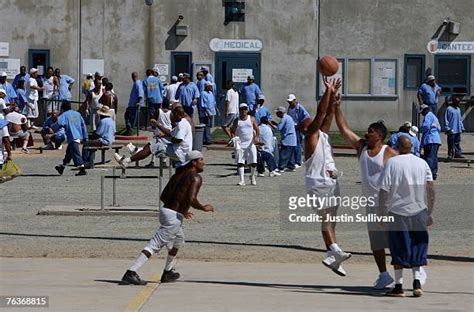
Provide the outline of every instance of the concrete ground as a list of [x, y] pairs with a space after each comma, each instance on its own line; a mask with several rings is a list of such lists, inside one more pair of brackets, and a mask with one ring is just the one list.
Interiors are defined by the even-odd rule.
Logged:
[[[171, 285], [159, 285], [156, 290], [149, 288], [140, 295], [141, 288], [119, 287], [115, 284], [158, 227], [156, 217], [118, 216], [38, 216], [36, 212], [48, 206], [100, 206], [100, 177], [112, 175], [113, 161], [89, 171], [87, 176], [75, 177], [73, 167], [68, 167], [62, 177], [58, 175], [53, 166], [60, 163], [65, 151], [32, 151], [31, 155], [25, 155], [15, 151], [13, 157], [23, 169], [23, 175], [0, 186], [0, 217], [1, 295], [37, 295], [39, 290], [51, 298], [51, 311], [122, 311], [132, 302], [139, 303], [148, 298], [141, 311], [174, 308], [179, 311], [266, 311], [315, 310], [320, 305], [322, 311], [335, 306], [337, 310], [384, 309], [466, 311], [472, 305], [473, 281], [473, 240], [472, 193], [474, 177], [473, 167], [465, 163], [440, 163], [439, 178], [436, 183], [437, 197], [435, 225], [430, 231], [429, 270], [430, 279], [426, 287], [426, 295], [420, 299], [399, 299], [374, 297], [370, 289], [377, 272], [369, 252], [367, 233], [364, 224], [340, 224], [337, 229], [340, 246], [354, 255], [345, 267], [351, 273], [345, 278], [339, 278], [319, 264], [324, 255], [324, 247], [318, 225], [292, 230], [280, 225], [282, 204], [281, 195], [293, 188], [304, 190], [303, 169], [274, 178], [267, 177], [257, 178], [257, 186], [238, 187], [233, 162], [228, 151], [204, 150], [206, 162], [200, 199], [204, 203], [212, 203], [217, 209], [212, 215], [196, 211], [194, 219], [184, 222], [187, 243], [179, 253], [179, 269], [183, 274], [182, 282]], [[117, 180], [117, 202], [122, 207], [158, 207], [158, 169], [127, 169], [127, 178]], [[334, 160], [344, 174], [340, 181], [342, 193], [360, 192], [360, 181], [356, 157], [339, 156]], [[140, 271], [145, 279], [153, 279], [162, 271], [164, 252]], [[463, 145], [467, 157], [474, 158], [474, 136], [466, 133], [463, 137]], [[105, 178], [105, 203], [110, 206], [112, 200], [112, 181]], [[411, 284], [411, 274], [406, 272], [407, 289]]]
[[[176, 269], [183, 275], [178, 282], [166, 284], [156, 283], [160, 276], [163, 263], [155, 259], [146, 264], [140, 272], [143, 279], [153, 281], [146, 286], [119, 286], [118, 283], [130, 261], [124, 260], [100, 259], [81, 259], [5, 258], [1, 260], [2, 281], [0, 291], [5, 295], [49, 296], [49, 311], [158, 311], [364, 311], [471, 311], [474, 302], [473, 265], [460, 265], [455, 268], [449, 265], [433, 265], [427, 268], [428, 278], [422, 298], [412, 298], [412, 278], [410, 270], [405, 270], [404, 278], [406, 298], [392, 298], [383, 296], [385, 291], [375, 291], [366, 283], [372, 274], [372, 265], [347, 262], [344, 267], [348, 272], [348, 277], [339, 277], [318, 263], [312, 264], [250, 263], [186, 261], [180, 260]], [[6, 311], [29, 311], [33, 309], [11, 308]]]

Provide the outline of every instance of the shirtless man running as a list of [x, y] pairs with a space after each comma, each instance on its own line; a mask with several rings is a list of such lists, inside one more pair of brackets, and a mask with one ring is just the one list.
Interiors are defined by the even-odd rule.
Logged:
[[166, 264], [161, 279], [162, 283], [176, 281], [181, 275], [173, 270], [174, 260], [180, 246], [184, 244], [184, 233], [182, 227], [183, 219], [192, 219], [193, 213], [189, 211], [190, 206], [196, 209], [208, 212], [213, 212], [214, 208], [211, 204], [202, 205], [197, 198], [202, 182], [202, 177], [198, 174], [203, 171], [204, 165], [203, 155], [198, 151], [190, 151], [186, 156], [186, 160], [184, 165], [177, 169], [175, 174], [171, 177], [161, 196], [161, 200], [165, 206], [159, 211], [160, 227], [156, 233], [142, 251], [139, 256], [133, 264], [126, 272], [122, 278], [121, 284], [146, 285], [146, 281], [142, 280], [136, 272], [149, 259], [153, 253], [157, 253], [165, 245], [169, 252], [166, 260]]

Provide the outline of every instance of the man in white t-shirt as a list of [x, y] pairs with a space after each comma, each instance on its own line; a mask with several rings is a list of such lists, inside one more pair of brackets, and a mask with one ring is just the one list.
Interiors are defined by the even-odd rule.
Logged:
[[0, 119], [0, 171], [2, 168], [4, 163], [11, 158], [11, 151], [10, 138], [8, 129], [8, 125], [9, 121], [2, 119]]
[[412, 142], [407, 136], [401, 136], [398, 141], [399, 156], [392, 157], [388, 160], [380, 177], [380, 197], [379, 214], [385, 214], [383, 210], [387, 207], [389, 222], [381, 223], [381, 228], [388, 224], [388, 237], [393, 266], [395, 271], [395, 287], [386, 295], [399, 297], [403, 297], [403, 268], [412, 268], [413, 274], [413, 297], [420, 297], [423, 293], [420, 283], [423, 278], [421, 267], [427, 265], [427, 255], [429, 238], [427, 228], [434, 223], [432, 215], [434, 206], [435, 194], [432, 173], [426, 161], [411, 154]]
[[125, 169], [130, 163], [144, 159], [153, 153], [158, 157], [165, 155], [178, 162], [176, 164], [178, 167], [185, 162], [186, 155], [192, 148], [193, 138], [191, 125], [186, 118], [186, 114], [181, 106], [173, 108], [171, 115], [171, 120], [175, 125], [172, 130], [166, 128], [157, 123], [156, 126], [165, 134], [165, 138], [169, 141], [161, 140], [155, 143], [153, 142], [148, 143], [143, 149], [139, 150], [129, 158], [116, 153], [114, 155], [117, 162]]
[[225, 115], [224, 113], [225, 119], [222, 128], [229, 138], [232, 139], [232, 135], [230, 129], [234, 122], [239, 116], [239, 94], [234, 88], [234, 84], [232, 80], [228, 80], [227, 83], [227, 91], [225, 101]]

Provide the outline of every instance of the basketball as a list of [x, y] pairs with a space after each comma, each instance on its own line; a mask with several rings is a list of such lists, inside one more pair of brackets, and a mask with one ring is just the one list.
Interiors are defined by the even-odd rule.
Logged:
[[336, 58], [330, 55], [326, 55], [320, 59], [318, 64], [319, 66], [319, 72], [324, 76], [332, 76], [337, 73], [337, 72], [339, 68], [339, 64]]

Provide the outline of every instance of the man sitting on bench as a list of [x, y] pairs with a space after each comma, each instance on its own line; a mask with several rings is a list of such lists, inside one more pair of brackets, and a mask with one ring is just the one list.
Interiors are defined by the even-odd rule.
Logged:
[[107, 146], [111, 146], [114, 141], [116, 129], [115, 126], [115, 122], [111, 119], [112, 114], [110, 111], [109, 107], [104, 105], [97, 113], [99, 116], [100, 120], [99, 124], [97, 128], [94, 132], [84, 144], [82, 154], [85, 165], [85, 167], [89, 169], [94, 167], [93, 166], [95, 151], [94, 149], [87, 149], [86, 147], [96, 146], [98, 147]]

